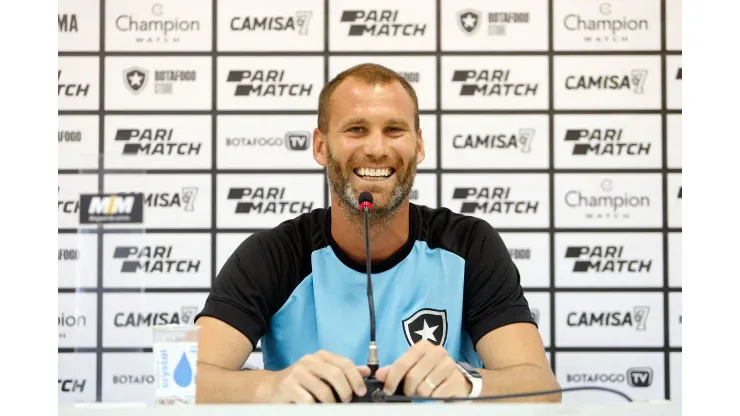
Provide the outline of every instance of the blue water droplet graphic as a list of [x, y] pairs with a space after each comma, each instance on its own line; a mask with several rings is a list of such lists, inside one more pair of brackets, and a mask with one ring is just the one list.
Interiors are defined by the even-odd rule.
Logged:
[[186, 387], [190, 385], [192, 381], [193, 374], [191, 366], [185, 352], [184, 351], [174, 371], [173, 376], [175, 382], [178, 386], [182, 387]]

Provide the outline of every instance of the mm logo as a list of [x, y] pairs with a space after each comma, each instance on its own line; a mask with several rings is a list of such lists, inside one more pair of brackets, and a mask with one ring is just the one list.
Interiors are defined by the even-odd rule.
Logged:
[[128, 223], [143, 223], [143, 204], [144, 202], [143, 193], [123, 193], [121, 194], [84, 194], [80, 195], [80, 201], [81, 205], [80, 214], [80, 224]]
[[111, 195], [109, 196], [93, 196], [90, 201], [90, 204], [88, 209], [88, 213], [93, 214], [103, 214], [107, 215], [122, 214], [130, 214], [133, 210], [135, 200], [135, 196], [127, 196]]
[[630, 387], [637, 387], [641, 388], [648, 387], [652, 384], [653, 380], [653, 372], [652, 368], [646, 367], [638, 367], [634, 368], [627, 369], [627, 381]]

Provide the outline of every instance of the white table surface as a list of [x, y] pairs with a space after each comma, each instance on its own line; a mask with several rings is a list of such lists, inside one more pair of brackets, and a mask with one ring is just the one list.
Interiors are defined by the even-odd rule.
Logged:
[[378, 416], [406, 416], [410, 414], [418, 414], [419, 407], [423, 406], [424, 416], [449, 415], [455, 412], [459, 416], [461, 412], [466, 416], [507, 416], [575, 415], [622, 416], [681, 416], [681, 402], [662, 402], [637, 402], [618, 404], [589, 404], [513, 403], [440, 403], [436, 402], [416, 403], [364, 403], [287, 405], [271, 404], [242, 404], [238, 405], [224, 404], [217, 405], [205, 404], [181, 406], [155, 407], [131, 404], [120, 405], [99, 403], [79, 405], [60, 405], [58, 416], [216, 416], [247, 415], [291, 416], [295, 415], [318, 416]]

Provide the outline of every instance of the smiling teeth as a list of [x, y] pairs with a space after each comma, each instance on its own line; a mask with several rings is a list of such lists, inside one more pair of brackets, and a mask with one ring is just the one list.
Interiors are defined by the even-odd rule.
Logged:
[[387, 177], [391, 175], [391, 169], [389, 168], [378, 169], [364, 168], [358, 168], [357, 172], [359, 176], [364, 176], [383, 177]]

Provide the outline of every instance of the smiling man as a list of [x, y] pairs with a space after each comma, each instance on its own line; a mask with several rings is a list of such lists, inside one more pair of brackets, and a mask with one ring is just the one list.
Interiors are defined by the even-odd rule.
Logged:
[[[369, 321], [366, 288], [364, 216], [359, 210], [358, 195], [364, 190], [374, 195], [370, 226], [372, 271], [378, 352], [380, 367], [375, 375], [392, 394], [402, 383], [402, 394], [429, 397], [469, 397], [560, 388], [545, 356], [543, 344], [521, 288], [519, 273], [498, 233], [485, 221], [442, 208], [433, 209], [408, 202], [417, 166], [424, 158], [424, 142], [419, 124], [418, 103], [414, 89], [398, 74], [380, 65], [364, 64], [345, 70], [323, 88], [319, 101], [318, 127], [314, 131], [313, 156], [326, 169], [331, 193], [331, 208], [315, 210], [248, 237], [233, 253], [219, 273], [196, 324], [200, 326], [197, 402], [324, 402], [349, 401], [353, 394], [365, 395], [363, 378], [371, 374], [368, 365]], [[239, 371], [261, 338], [265, 370]], [[536, 401], [560, 401], [559, 393], [517, 399]]]

